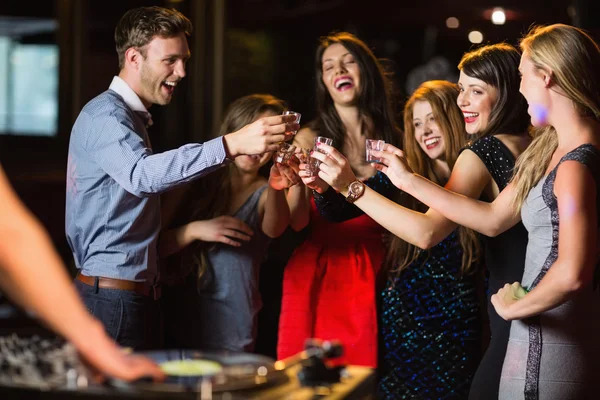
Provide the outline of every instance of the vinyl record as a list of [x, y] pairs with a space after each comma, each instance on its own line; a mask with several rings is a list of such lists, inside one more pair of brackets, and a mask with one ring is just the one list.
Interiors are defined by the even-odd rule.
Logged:
[[214, 392], [218, 392], [258, 388], [283, 383], [288, 380], [287, 376], [284, 371], [275, 370], [273, 359], [259, 355], [244, 353], [216, 352], [205, 352], [189, 350], [167, 350], [163, 351], [152, 351], [138, 353], [153, 359], [167, 374], [166, 380], [161, 383], [156, 383], [146, 380], [142, 380], [132, 383], [127, 383], [120, 381], [112, 382], [118, 387], [133, 390], [160, 392], [194, 392], [210, 388]]

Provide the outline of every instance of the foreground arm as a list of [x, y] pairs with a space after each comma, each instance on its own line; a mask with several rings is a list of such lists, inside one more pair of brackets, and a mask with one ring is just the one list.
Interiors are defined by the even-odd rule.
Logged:
[[103, 373], [120, 379], [133, 379], [144, 376], [163, 377], [162, 372], [149, 360], [136, 356], [126, 356], [106, 334], [101, 324], [88, 313], [78, 296], [65, 270], [47, 235], [39, 223], [21, 203], [11, 188], [1, 168], [0, 170], [0, 195], [3, 205], [0, 209], [0, 285], [7, 295], [24, 308], [34, 313], [51, 328], [72, 343], [89, 363]]

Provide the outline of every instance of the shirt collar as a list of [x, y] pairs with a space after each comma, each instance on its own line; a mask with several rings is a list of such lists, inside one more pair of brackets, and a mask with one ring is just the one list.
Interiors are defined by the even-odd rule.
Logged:
[[148, 118], [151, 122], [151, 115], [143, 104], [139, 97], [127, 83], [123, 79], [118, 76], [114, 76], [109, 88], [121, 96], [129, 108], [130, 108], [134, 111], [147, 115]]

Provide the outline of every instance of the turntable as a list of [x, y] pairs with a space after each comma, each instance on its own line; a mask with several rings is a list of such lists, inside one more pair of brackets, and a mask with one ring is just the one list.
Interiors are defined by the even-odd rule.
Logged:
[[345, 368], [328, 366], [323, 360], [336, 355], [340, 346], [327, 342], [309, 342], [305, 350], [290, 358], [275, 362], [270, 358], [254, 354], [205, 352], [189, 350], [171, 350], [146, 352], [142, 353], [156, 361], [168, 375], [166, 381], [159, 383], [143, 380], [130, 383], [112, 380], [101, 385], [92, 382], [87, 371], [77, 358], [72, 346], [56, 339], [25, 338], [13, 337], [0, 339], [0, 399], [112, 399], [192, 399], [196, 400], [225, 399], [313, 399], [317, 397], [327, 399], [363, 399], [372, 398], [375, 380], [373, 370], [365, 367], [350, 366]]

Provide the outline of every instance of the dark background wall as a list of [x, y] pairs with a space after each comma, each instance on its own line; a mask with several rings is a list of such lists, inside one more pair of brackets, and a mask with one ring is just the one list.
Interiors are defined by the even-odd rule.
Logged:
[[[58, 29], [49, 40], [57, 42], [60, 50], [59, 111], [59, 128], [55, 137], [45, 138], [0, 134], [0, 160], [19, 194], [49, 230], [57, 248], [67, 263], [72, 261], [64, 236], [64, 178], [70, 128], [82, 106], [93, 97], [107, 88], [113, 76], [118, 73], [113, 38], [114, 28], [120, 16], [128, 9], [143, 5], [157, 5], [177, 8], [193, 21], [196, 30], [190, 39], [192, 55], [184, 85], [179, 85], [173, 102], [167, 107], [155, 107], [151, 109], [155, 123], [150, 132], [155, 150], [160, 151], [191, 141], [201, 141], [212, 135], [226, 105], [237, 97], [256, 92], [271, 93], [288, 101], [292, 109], [302, 112], [304, 123], [314, 117], [314, 53], [319, 37], [335, 30], [346, 30], [356, 34], [368, 43], [393, 76], [400, 105], [420, 80], [436, 78], [457, 79], [456, 65], [462, 54], [474, 46], [467, 40], [468, 30], [479, 29], [484, 35], [484, 43], [503, 41], [516, 44], [519, 36], [535, 23], [572, 23], [590, 29], [596, 36], [600, 26], [600, 7], [595, 0], [495, 0], [420, 1], [294, 0], [48, 0], [34, 5], [18, 0], [5, 0], [0, 3], [0, 19], [8, 17], [51, 18], [58, 21]], [[502, 26], [492, 25], [489, 20], [490, 9], [502, 5], [507, 11], [508, 22]], [[462, 23], [457, 30], [448, 29], [444, 21], [453, 15]]]

